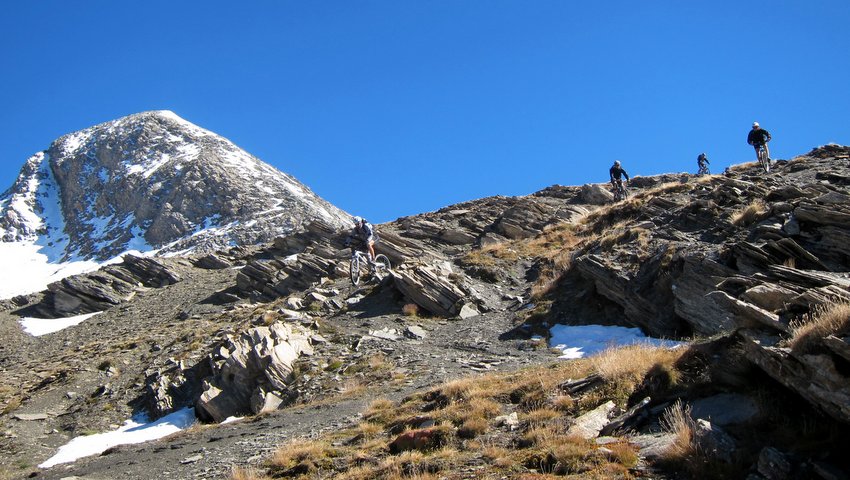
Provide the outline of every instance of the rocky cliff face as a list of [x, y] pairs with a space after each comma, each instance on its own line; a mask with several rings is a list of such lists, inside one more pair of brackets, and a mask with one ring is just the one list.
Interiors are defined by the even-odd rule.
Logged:
[[161, 254], [188, 251], [208, 251], [231, 245], [260, 243], [301, 229], [304, 223], [317, 219], [339, 227], [349, 223], [347, 214], [320, 198], [294, 178], [260, 161], [224, 138], [194, 125], [167, 111], [154, 111], [128, 116], [61, 137], [48, 148], [27, 160], [16, 182], [0, 199], [0, 234], [5, 242], [36, 240], [53, 262], [74, 259], [107, 259], [127, 250], [160, 250]]

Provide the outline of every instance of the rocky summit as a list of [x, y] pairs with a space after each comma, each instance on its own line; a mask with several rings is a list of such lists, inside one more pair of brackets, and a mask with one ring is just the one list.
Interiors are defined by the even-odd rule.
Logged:
[[[671, 174], [631, 179], [627, 198], [617, 203], [604, 185], [553, 186], [527, 196], [484, 198], [379, 225], [377, 251], [391, 259], [391, 274], [377, 279], [365, 271], [359, 285], [352, 285], [345, 227], [320, 216], [299, 231], [259, 243], [165, 258], [124, 257], [123, 262], [51, 284], [47, 291], [3, 303], [0, 313], [0, 428], [0, 472], [8, 478], [253, 478], [647, 478], [847, 479], [850, 418], [850, 148], [829, 144], [793, 159], [776, 161], [769, 174], [753, 163], [733, 166], [720, 175]], [[188, 407], [200, 425], [155, 441], [109, 448], [69, 463], [43, 464], [70, 441], [113, 429], [140, 412], [153, 421]], [[588, 358], [565, 360], [572, 338], [557, 348], [551, 343], [560, 327], [628, 328], [677, 341], [676, 348], [642, 345], [607, 349]], [[48, 318], [98, 312], [80, 324], [36, 337], [22, 331], [20, 317]]]
[[209, 251], [234, 244], [245, 245], [270, 241], [277, 236], [297, 231], [306, 223], [317, 218], [337, 227], [348, 224], [349, 215], [320, 198], [297, 180], [261, 161], [222, 137], [186, 121], [169, 111], [152, 111], [132, 115], [60, 137], [45, 150], [27, 160], [13, 186], [0, 197], [0, 235], [4, 242], [36, 241], [55, 263], [71, 260], [105, 260], [129, 250], [158, 250], [162, 253]]

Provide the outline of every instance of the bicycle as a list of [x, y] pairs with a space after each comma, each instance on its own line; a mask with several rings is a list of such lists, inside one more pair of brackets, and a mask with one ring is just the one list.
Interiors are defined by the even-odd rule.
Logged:
[[770, 171], [770, 159], [768, 158], [766, 149], [764, 144], [759, 144], [757, 152], [758, 160], [759, 164], [766, 174]]
[[626, 187], [622, 180], [616, 180], [612, 188], [612, 191], [614, 195], [614, 201], [617, 202], [625, 199], [628, 195]]
[[697, 175], [699, 176], [706, 175], [710, 175], [710, 172], [708, 166], [703, 164], [704, 165], [699, 165], [699, 169]]
[[391, 266], [389, 259], [385, 255], [381, 254], [376, 255], [374, 262], [371, 262], [368, 253], [352, 247], [352, 254], [350, 262], [350, 278], [353, 285], [357, 286], [366, 268], [368, 267], [368, 272], [371, 273], [372, 277], [379, 281], [383, 280], [389, 273]]

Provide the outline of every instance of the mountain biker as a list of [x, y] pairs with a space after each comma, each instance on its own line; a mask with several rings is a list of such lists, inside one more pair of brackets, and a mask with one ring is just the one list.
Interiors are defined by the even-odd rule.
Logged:
[[375, 255], [374, 246], [376, 238], [375, 239], [374, 227], [363, 218], [358, 216], [355, 216], [354, 221], [355, 225], [348, 237], [347, 243], [350, 244], [352, 239], [361, 242], [367, 246], [369, 255], [369, 260], [370, 264], [374, 263]]
[[609, 170], [611, 184], [615, 189], [618, 184], [622, 186], [622, 177], [625, 176], [626, 181], [631, 180], [629, 176], [626, 172], [621, 166], [621, 163], [618, 159]]
[[704, 153], [699, 154], [698, 159], [697, 157], [698, 167], [698, 171], [701, 172], [707, 169], [707, 165], [711, 163], [707, 159], [706, 153], [702, 152]]
[[747, 142], [755, 148], [756, 155], [758, 161], [759, 149], [762, 145], [764, 148], [768, 163], [770, 162], [770, 156], [767, 143], [771, 140], [771, 134], [766, 130], [761, 128], [758, 122], [753, 122], [751, 131], [748, 133]]

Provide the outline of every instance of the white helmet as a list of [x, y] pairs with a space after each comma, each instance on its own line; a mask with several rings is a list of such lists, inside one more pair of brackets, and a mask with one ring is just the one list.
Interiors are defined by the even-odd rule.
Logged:
[[353, 217], [354, 223], [359, 224], [363, 220], [362, 217], [356, 216]]
[[620, 166], [621, 164], [622, 163], [618, 160], [617, 160], [614, 162], [614, 166]]
[[753, 122], [752, 127], [753, 125], [753, 128], [759, 127], [759, 123], [757, 122]]

